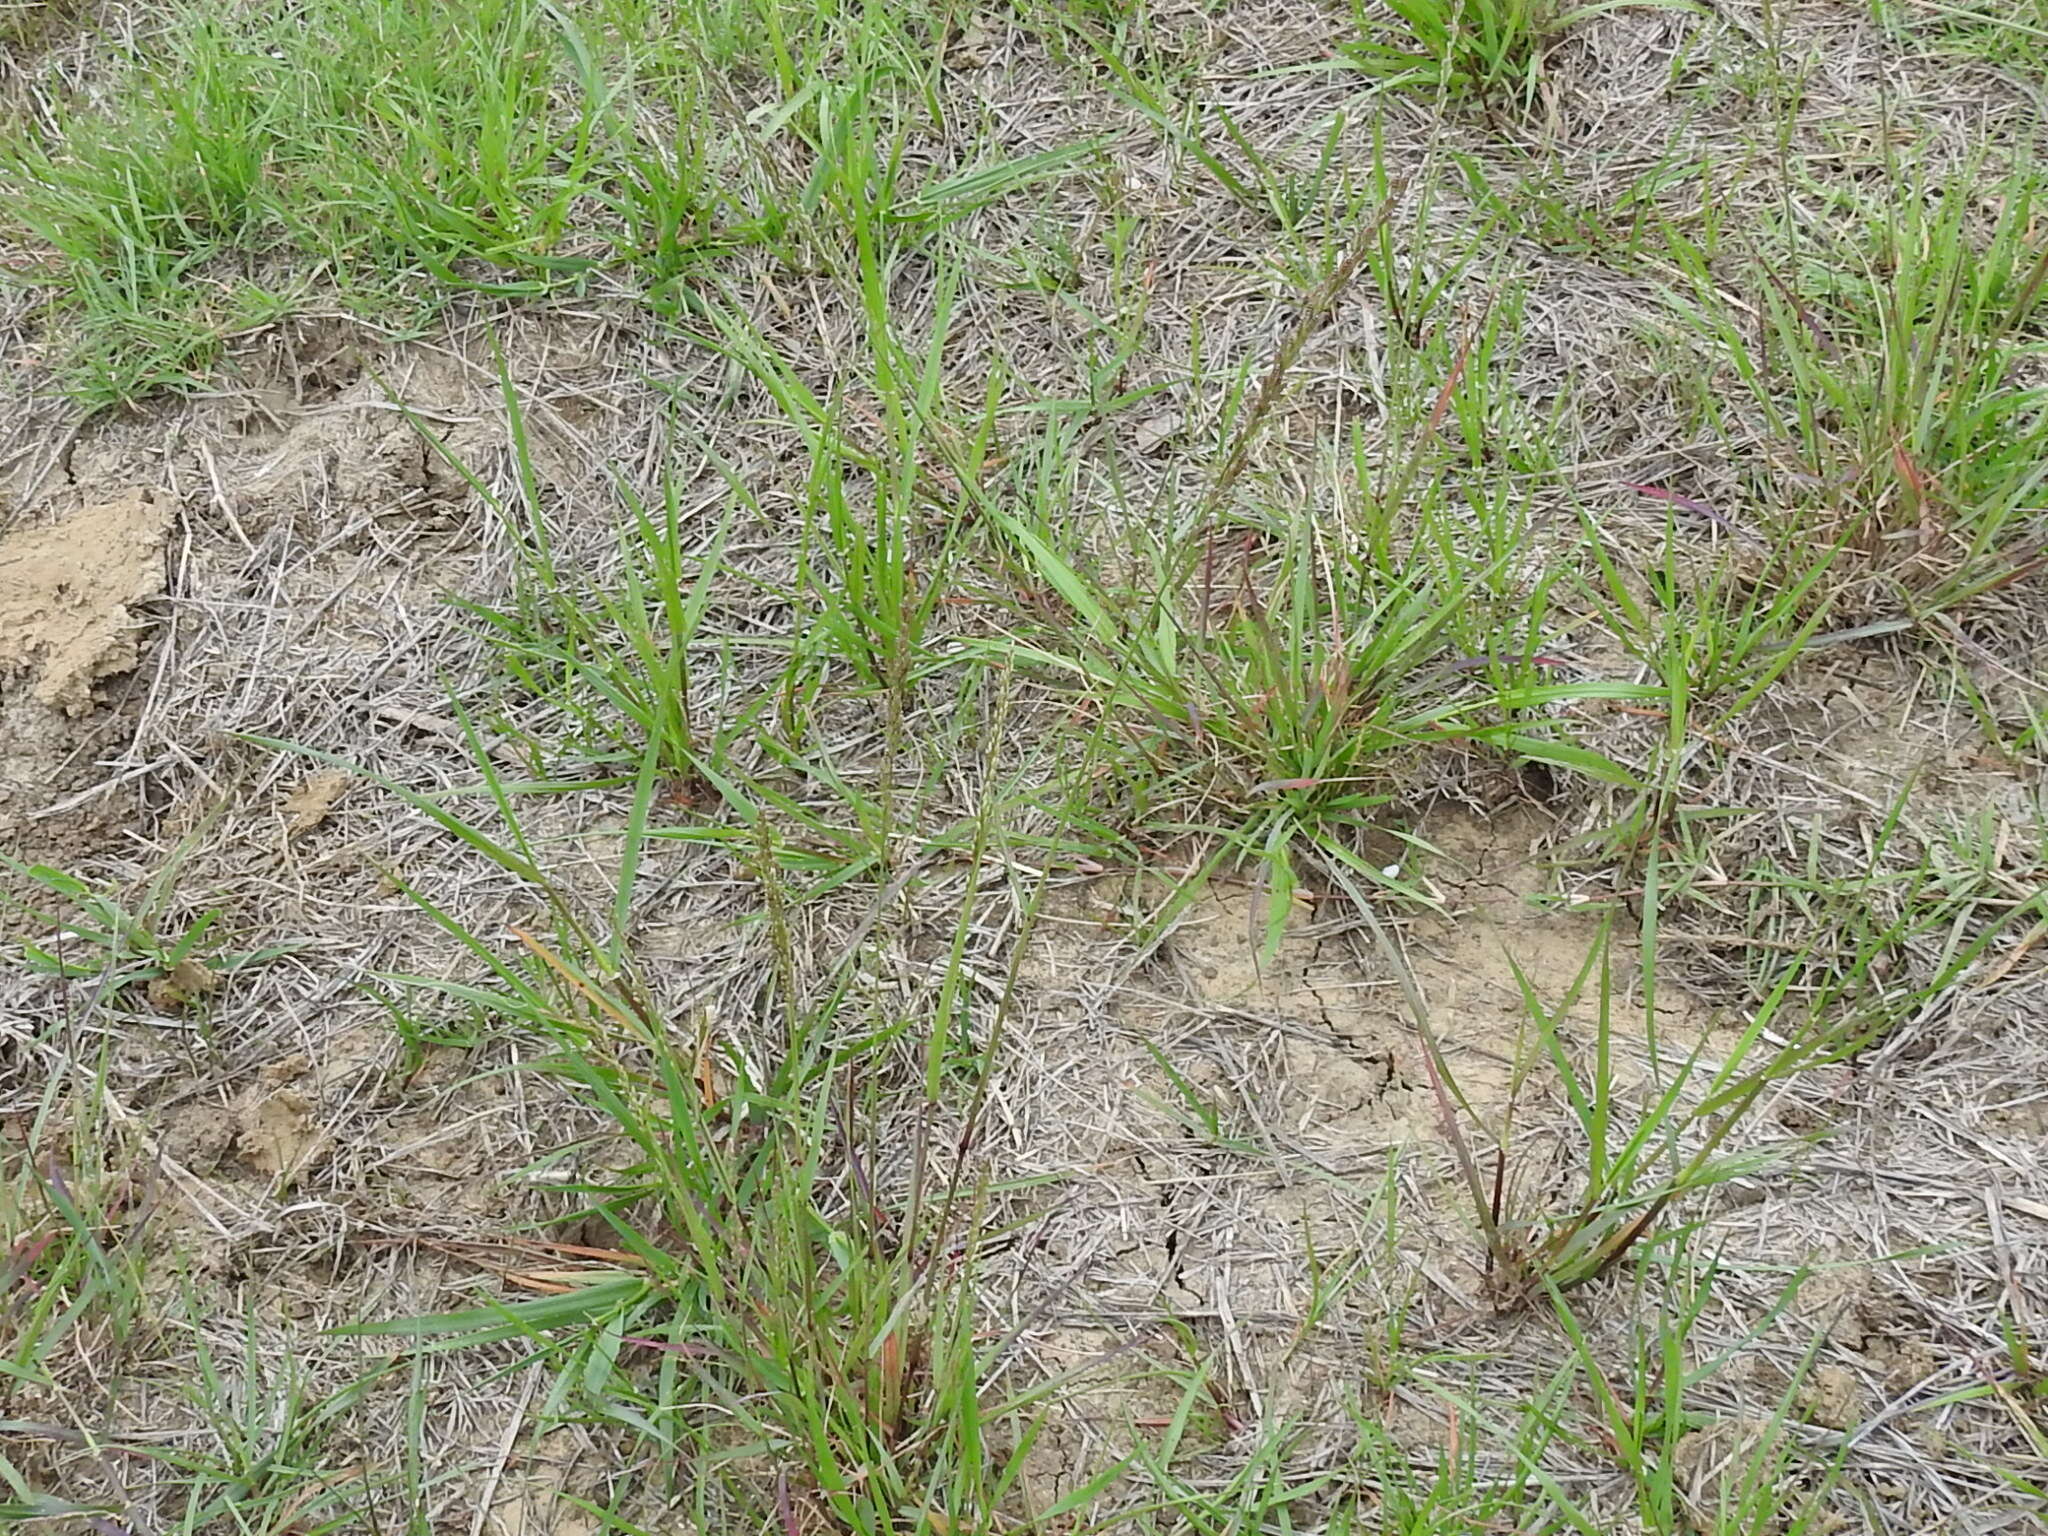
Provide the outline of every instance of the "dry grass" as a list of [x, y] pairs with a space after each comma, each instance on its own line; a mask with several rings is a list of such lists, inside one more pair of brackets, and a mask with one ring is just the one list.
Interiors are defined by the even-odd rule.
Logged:
[[[326, 267], [356, 226], [273, 187], [180, 273], [171, 333], [97, 304], [81, 224], [0, 225], [0, 265], [40, 275], [0, 300], [0, 542], [145, 485], [176, 505], [138, 662], [74, 718], [0, 678], [0, 889], [11, 901], [0, 1016], [0, 1503], [26, 1529], [124, 1531], [1140, 1530], [1894, 1532], [2029, 1529], [2048, 1494], [2040, 1355], [2048, 1290], [2040, 496], [2032, 195], [2042, 40], [1950, 6], [1623, 8], [1576, 20], [1489, 96], [1354, 69], [1339, 50], [1392, 17], [1245, 3], [1210, 12], [1033, 4], [986, 15], [691, 11], [676, 51], [638, 50], [647, 7], [569, 7], [620, 96], [600, 161], [528, 167], [551, 188], [587, 174], [560, 250], [605, 255], [583, 272], [459, 261], [460, 292], [409, 248]], [[660, 68], [694, 80], [718, 203], [687, 254], [604, 210], [630, 149], [675, 131]], [[39, 151], [165, 20], [112, 10], [20, 71]], [[1552, 1254], [1592, 1190], [1609, 1237], [1668, 1199], [1609, 1261], [1498, 1274], [1503, 1253]], [[1770, 1067], [1708, 1165], [1695, 1154], [1739, 1061]], [[1673, 1133], [1634, 1185], [1600, 1181], [1598, 1147]], [[552, 109], [578, 121], [585, 64], [550, 30]], [[1877, 313], [1905, 258], [1932, 273], [1924, 312]], [[1413, 974], [1441, 1042], [1426, 1050], [1381, 939]], [[1427, 634], [1387, 655], [1369, 619], [1395, 611]], [[176, 267], [180, 234], [159, 221], [129, 235]], [[180, 389], [90, 411], [114, 379]], [[13, 145], [0, 187], [36, 182]]]

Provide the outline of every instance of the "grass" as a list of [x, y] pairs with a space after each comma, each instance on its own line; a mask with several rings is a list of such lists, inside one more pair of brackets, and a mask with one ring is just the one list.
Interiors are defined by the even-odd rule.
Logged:
[[[1917, 614], [1977, 596], [2029, 573], [2035, 552], [2029, 524], [2040, 487], [2037, 466], [2045, 420], [2029, 367], [2038, 350], [2034, 320], [2047, 271], [2027, 233], [2037, 186], [2025, 171], [1990, 183], [1977, 168], [1937, 185], [1899, 167], [1888, 207], [1849, 201], [1817, 228], [1770, 230], [1755, 258], [1764, 305], [1756, 343], [1746, 344], [1707, 276], [1706, 252], [1689, 244], [1674, 247], [1693, 282], [1689, 319], [1711, 337], [1785, 457], [1778, 481], [1792, 496], [1793, 524], [1823, 549], [1842, 544], [1870, 568], [1882, 595], [1864, 601]], [[1996, 209], [1980, 229], [1979, 208]]]
[[[1727, 1157], [1720, 1152], [1768, 1088], [1797, 1074], [1839, 1061], [1866, 1043], [1854, 1023], [1784, 1030], [1777, 1017], [1801, 968], [1791, 965], [1740, 1035], [1725, 1043], [1663, 1041], [1656, 1019], [1654, 971], [1643, 974], [1643, 1028], [1616, 1029], [1616, 982], [1605, 932], [1566, 996], [1553, 1003], [1541, 997], [1517, 967], [1530, 1027], [1487, 1170], [1475, 1154], [1457, 1112], [1466, 1101], [1416, 994], [1414, 1003], [1431, 1079], [1487, 1248], [1486, 1274], [1497, 1307], [1510, 1309], [1600, 1280], [1642, 1243], [1668, 1240], [1663, 1219], [1718, 1185], [1769, 1167], [1774, 1154], [1765, 1148]], [[1546, 1202], [1530, 1188], [1529, 1164], [1542, 1154], [1516, 1150], [1514, 1123], [1525, 1075], [1536, 1059], [1544, 1062], [1571, 1112], [1570, 1144], [1585, 1164], [1581, 1187], [1561, 1201]], [[1591, 1040], [1582, 1047], [1566, 1029], [1567, 1016], [1589, 983], [1595, 990]], [[1647, 1062], [1645, 1087], [1628, 1094], [1617, 1050], [1633, 1048], [1639, 1035]], [[1826, 1021], [1833, 998], [1822, 997], [1814, 1012]], [[1624, 1096], [1641, 1102], [1634, 1116], [1624, 1106]], [[1762, 1043], [1789, 1036], [1787, 1044]]]
[[65, 1125], [66, 1083], [54, 1074], [39, 1111], [37, 1129], [47, 1134], [52, 1150], [71, 1129], [69, 1171], [55, 1161], [41, 1167], [17, 1158], [8, 1169], [10, 1207], [19, 1214], [10, 1225], [6, 1292], [8, 1326], [6, 1372], [11, 1383], [50, 1383], [62, 1370], [60, 1362], [74, 1351], [118, 1347], [139, 1312], [132, 1260], [110, 1236], [118, 1221], [102, 1226], [102, 1218], [119, 1215], [106, 1209], [114, 1171], [105, 1165], [106, 1152], [120, 1139], [90, 1121], [73, 1128]]
[[[1479, 568], [1454, 600], [1429, 604], [1369, 563], [1372, 548], [1338, 568], [1317, 525], [1267, 532], [1284, 580], [1236, 578], [1238, 615], [1184, 621], [1165, 595], [1126, 619], [1043, 538], [991, 500], [1003, 552], [1045, 593], [966, 645], [900, 642], [914, 584], [862, 585], [846, 569], [909, 571], [912, 533], [875, 538], [846, 502], [844, 460], [827, 466], [814, 546], [799, 545], [792, 606], [814, 616], [795, 641], [764, 647], [745, 703], [719, 597], [749, 589], [719, 564], [737, 520], [761, 515], [742, 484], [688, 544], [671, 474], [659, 513], [626, 496], [628, 540], [613, 583], [579, 598], [556, 566], [539, 495], [513, 506], [471, 476], [517, 537], [520, 605], [483, 612], [513, 689], [506, 706], [576, 726], [564, 743], [617, 764], [609, 780], [512, 782], [479, 750], [472, 813], [392, 784], [413, 807], [543, 897], [549, 927], [495, 943], [421, 890], [414, 899], [482, 967], [484, 981], [389, 977], [394, 1018], [408, 1041], [446, 1035], [433, 999], [535, 1042], [524, 1069], [556, 1082], [625, 1154], [562, 1190], [610, 1229], [608, 1244], [530, 1283], [547, 1294], [353, 1329], [435, 1350], [513, 1347], [553, 1380], [544, 1418], [605, 1427], [627, 1462], [649, 1454], [683, 1476], [650, 1491], [699, 1522], [824, 1518], [858, 1531], [972, 1528], [1012, 1509], [1046, 1413], [1076, 1382], [1001, 1389], [1009, 1335], [976, 1324], [974, 1266], [1002, 1200], [990, 1174], [958, 1160], [989, 1105], [1015, 972], [979, 1034], [964, 1031], [973, 984], [965, 966], [967, 906], [917, 1019], [859, 1002], [865, 936], [825, 971], [805, 971], [792, 930], [801, 909], [859, 884], [885, 908], [934, 854], [982, 864], [1019, 806], [998, 780], [965, 827], [900, 854], [891, 831], [926, 824], [905, 711], [921, 686], [962, 691], [946, 674], [1020, 663], [1082, 683], [1080, 716], [1122, 721], [1153, 768], [1197, 747], [1204, 771], [1271, 772], [1302, 698], [1346, 726], [1341, 748], [1390, 786], [1418, 753], [1487, 746], [1573, 769], [1606, 761], [1502, 720], [1551, 702], [1725, 695], [1726, 680], [1681, 667], [1666, 688], [1443, 692], [1447, 630], [1473, 621], [1499, 569]], [[1869, 961], [1897, 941], [1897, 931], [1868, 938], [1851, 967], [1805, 953], [1760, 982], [1767, 996], [1735, 1037], [1668, 1042], [1658, 1034], [1654, 965], [1640, 974], [1642, 1026], [1629, 1022], [1605, 939], [1561, 999], [1545, 999], [1521, 976], [1528, 1044], [1485, 1172], [1456, 1108], [1467, 1101], [1417, 994], [1417, 1026], [1470, 1197], [1497, 1309], [1514, 1310], [1600, 1282], [1620, 1267], [1683, 1262], [1701, 1200], [1732, 1179], [1766, 1177], [1790, 1148], [1725, 1151], [1765, 1092], [1841, 1061], [1910, 1007], [1909, 994], [1867, 996]], [[745, 1035], [678, 1025], [633, 956], [642, 874], [665, 843], [723, 850], [761, 887], [764, 968]], [[1221, 1484], [1183, 1471], [1183, 1439], [1200, 1413], [1237, 1423], [1213, 1365], [1168, 1371], [1181, 1397], [1160, 1440], [1144, 1435], [1034, 1519], [1055, 1522], [1128, 1486], [1148, 1489], [1130, 1518], [1219, 1530], [1301, 1506], [1365, 1514], [1328, 1475], [1290, 1471], [1300, 1425], [1267, 1422]], [[1538, 1473], [1550, 1446], [1577, 1435], [1565, 1376], [1504, 1436], [1522, 1465], [1503, 1485], [1477, 1462], [1444, 1465], [1424, 1484], [1369, 1433], [1355, 1450], [1388, 1506], [1455, 1530], [1477, 1510], [1522, 1509], [1592, 1530], [1598, 1517]], [[1657, 1352], [1635, 1359], [1632, 1410], [1562, 1310], [1620, 1459], [1667, 1530], [1700, 1506], [1673, 1491], [1672, 1446], [1694, 1427], [1671, 1356], [1711, 1289], [1711, 1266]], [[586, 910], [554, 880], [522, 806], [605, 784], [631, 795], [606, 910]], [[1332, 851], [1340, 880], [1363, 859], [1333, 831], [1370, 803], [1350, 785], [1317, 785], [1280, 820], [1224, 823], [1241, 848], [1272, 861], [1262, 948], [1277, 951], [1294, 915], [1291, 840]], [[1360, 730], [1352, 699], [1393, 707], [1403, 659], [1323, 649], [1330, 632], [1398, 639], [1433, 661], [1434, 714], [1375, 734]], [[1782, 1512], [1788, 1447], [1780, 1429], [1724, 1467], [1722, 1530], [1759, 1529]], [[815, 731], [835, 694], [875, 705], [886, 767], [873, 800], [842, 775], [849, 749]], [[843, 422], [763, 353], [751, 363], [824, 446]], [[1398, 607], [1331, 609], [1308, 559], [1384, 585]], [[1226, 1154], [1258, 1154], [1180, 1072], [1156, 1056], [1171, 1086]], [[1009, 632], [1063, 601], [1082, 649], [1062, 653]], [[1535, 1188], [1549, 1146], [1586, 1160], [1582, 1185], [1562, 1201]], [[1571, 1111], [1561, 1126], [1519, 1101], [1538, 1080]], [[623, 1530], [632, 1520], [616, 1489], [586, 1507]], [[1168, 802], [1144, 823], [1149, 837], [1189, 831]], [[800, 767], [809, 795], [775, 792], [770, 766]], [[799, 758], [767, 728], [779, 715], [819, 755]], [[1661, 1449], [1646, 1441], [1648, 1393], [1665, 1395]], [[1410, 558], [1446, 562], [1459, 543], [1448, 528]], [[1641, 952], [1655, 953], [1659, 898], [1645, 897]], [[885, 1116], [909, 1136], [909, 1161], [886, 1152]], [[714, 709], [697, 658], [723, 655]], [[1649, 1087], [1629, 1087], [1622, 1058], [1641, 1050]], [[528, 464], [516, 395], [507, 397], [518, 463]], [[1245, 814], [1213, 787], [1194, 803]], [[1099, 763], [1108, 731], [1094, 727], [1084, 762]], [[1407, 1356], [1395, 1331], [1377, 1349], [1391, 1363]], [[896, 517], [918, 526], [914, 480]], [[1540, 612], [1542, 594], [1493, 583]], [[1173, 688], [1216, 687], [1193, 707]], [[1591, 994], [1591, 1039], [1573, 1020]], [[758, 1464], [803, 1466], [762, 1481]]]
[[[2038, 1351], [2015, 1224], [2042, 1209], [1997, 1115], [2024, 1116], [2042, 905], [2033, 603], [2043, 482], [2040, 181], [2005, 118], [1943, 129], [1888, 98], [1827, 116], [1833, 37], [1697, 14], [1647, 76], [1619, 6], [1420, 0], [1289, 22], [1047, 2], [980, 17], [936, 7], [318, 0], [287, 18], [184, 5], [106, 32], [89, 77], [38, 73], [0, 143], [7, 269], [29, 271], [38, 343], [79, 409], [211, 410], [294, 315], [376, 320], [464, 357], [479, 316], [496, 376], [455, 411], [390, 366], [374, 401], [432, 462], [339, 508], [266, 499], [294, 418], [206, 461], [233, 547], [194, 502], [168, 588], [181, 646], [138, 708], [229, 746], [113, 765], [197, 828], [179, 850], [12, 857], [0, 1110], [0, 1512], [29, 1528], [199, 1532], [482, 1529], [551, 1511], [598, 1530], [1684, 1533], [1838, 1530], [1888, 1477], [1941, 1513], [2041, 1493]], [[1896, 1383], [1805, 1295], [1813, 1261], [1880, 1273], [1900, 1211], [1806, 1171], [1829, 1133], [1912, 1184], [1917, 1296], [1940, 1372]], [[286, 586], [295, 670], [236, 650], [180, 672], [258, 601], [219, 578], [310, 555], [463, 588], [446, 613]], [[1930, 71], [1961, 55], [2029, 68], [2029, 24], [1954, 5], [1872, 10]], [[1893, 788], [1839, 742], [1889, 679], [1950, 755]], [[307, 760], [362, 783], [279, 842], [272, 781]], [[251, 1154], [269, 1115], [318, 1130], [324, 1150], [281, 1184]], [[1864, 1428], [1821, 1423], [1810, 1384], [1823, 1366], [1871, 1386]], [[1945, 1462], [1881, 1437], [1933, 1415], [1970, 1446]]]
[[[668, 1479], [577, 1502], [607, 1528], [640, 1529], [628, 1516], [656, 1506], [705, 1524], [821, 1518], [859, 1532], [971, 1529], [1007, 1517], [1048, 1409], [1082, 1378], [1003, 1387], [1010, 1333], [977, 1326], [975, 1269], [1001, 1189], [965, 1162], [1002, 1050], [1014, 971], [975, 1053], [959, 1056], [948, 1029], [863, 1017], [843, 971], [803, 982], [784, 969], [764, 1035], [725, 1040], [703, 1018], [694, 1036], [677, 1030], [596, 914], [579, 917], [567, 892], [550, 891], [560, 949], [525, 931], [502, 950], [416, 896], [486, 967], [485, 984], [393, 976], [412, 1027], [437, 996], [471, 1006], [538, 1045], [525, 1070], [555, 1081], [613, 1132], [625, 1159], [563, 1189], [603, 1217], [616, 1247], [571, 1249], [578, 1262], [521, 1278], [542, 1296], [343, 1329], [436, 1352], [509, 1346], [551, 1380], [541, 1420], [604, 1426], [625, 1463], [654, 1455]], [[1658, 1220], [1725, 1180], [1769, 1169], [1769, 1156], [1713, 1156], [1763, 1090], [1860, 1043], [1825, 1033], [1772, 1051], [1766, 1010], [1708, 1073], [1696, 1044], [1636, 1128], [1622, 1135], [1606, 950], [1586, 962], [1601, 992], [1594, 1057], [1571, 1061], [1560, 1007], [1527, 998], [1540, 1052], [1570, 1102], [1590, 1161], [1585, 1196], [1568, 1216], [1537, 1216], [1478, 1196], [1501, 1306], [1551, 1297], [1652, 1529], [1679, 1532], [1705, 1508], [1720, 1508], [1720, 1532], [1772, 1529], [1788, 1506], [1790, 1388], [1768, 1432], [1723, 1462], [1710, 1495], [1676, 1490], [1672, 1447], [1701, 1424], [1689, 1396], [1733, 1355], [1692, 1366], [1686, 1335], [1713, 1293], [1713, 1265], [1692, 1266], [1688, 1222], [1662, 1232]], [[1483, 1431], [1450, 1459], [1419, 1473], [1361, 1410], [1346, 1472], [1300, 1472], [1292, 1462], [1304, 1428], [1278, 1419], [1242, 1426], [1212, 1364], [1183, 1329], [1189, 1360], [1163, 1369], [1178, 1398], [1161, 1429], [1030, 1517], [1053, 1527], [1128, 1482], [1143, 1493], [1125, 1517], [1141, 1528], [1220, 1532], [1316, 1509], [1346, 1530], [1393, 1518], [1412, 1530], [1465, 1530], [1506, 1516], [1593, 1531], [1596, 1519], [1542, 1471], [1547, 1447], [1579, 1432], [1567, 1368], [1510, 1423], [1493, 1425], [1488, 1405], [1459, 1405]], [[1642, 1245], [1641, 1284], [1663, 1277], [1624, 1377], [1612, 1376], [1565, 1307], [1563, 1292], [1604, 1276]], [[406, 797], [513, 874], [540, 879], [507, 788], [482, 757], [480, 796], [503, 814], [508, 838], [407, 792]], [[1222, 1439], [1250, 1439], [1221, 1480], [1198, 1471], [1186, 1447], [1209, 1417]], [[650, 800], [637, 798], [618, 881], [619, 912], [630, 911]], [[938, 983], [940, 1021], [954, 1014], [970, 986], [958, 942]], [[909, 1158], [889, 1154], [878, 1119], [900, 1095], [909, 1101]], [[1384, 1318], [1383, 1372], [1408, 1372], [1396, 1311]], [[1496, 1438], [1514, 1453], [1505, 1475], [1477, 1458]], [[1314, 1317], [1342, 1307], [1340, 1287], [1317, 1300]], [[1168, 1069], [1188, 1103], [1201, 1097]], [[1756, 1326], [1773, 1326], [1789, 1293]]]
[[5, 899], [17, 917], [51, 933], [46, 937], [22, 941], [22, 956], [29, 970], [52, 976], [93, 979], [106, 999], [117, 1002], [124, 991], [141, 983], [153, 1003], [175, 1009], [201, 1004], [235, 971], [266, 963], [292, 951], [289, 943], [245, 951], [223, 951], [207, 940], [224, 915], [219, 908], [208, 909], [177, 925], [175, 935], [164, 931], [164, 909], [173, 899], [178, 863], [170, 862], [142, 893], [143, 909], [133, 913], [123, 906], [121, 896], [49, 866], [20, 866], [8, 860], [7, 868], [60, 903], [57, 912], [32, 903], [34, 899]]
[[[1577, 25], [1621, 8], [1631, 0], [1597, 0], [1590, 4], [1569, 4], [1562, 0], [1386, 0], [1399, 25], [1396, 42], [1376, 38], [1348, 45], [1346, 54], [1368, 73], [1450, 94], [1469, 94], [1489, 102], [1526, 109], [1534, 104], [1541, 88], [1545, 55]], [[1376, 32], [1367, 6], [1355, 6], [1361, 31]]]
[[123, 87], [112, 106], [55, 100], [46, 121], [19, 123], [0, 143], [0, 183], [9, 189], [10, 221], [72, 315], [64, 376], [79, 398], [104, 405], [163, 388], [195, 388], [230, 341], [310, 302], [310, 280], [358, 312], [421, 315], [457, 292], [532, 297], [621, 278], [657, 310], [682, 305], [690, 277], [719, 253], [759, 243], [792, 254], [816, 217], [861, 212], [909, 236], [943, 227], [990, 199], [1063, 169], [1077, 149], [977, 162], [907, 185], [894, 118], [919, 63], [904, 36], [877, 24], [846, 96], [801, 103], [778, 127], [806, 175], [735, 123], [714, 55], [718, 39], [668, 31], [639, 0], [570, 13], [535, 0], [484, 0], [452, 10], [390, 3], [316, 8], [285, 21], [194, 8], [168, 14], [156, 43], [124, 60]]
[[[1269, 895], [1265, 944], [1276, 948], [1289, 920], [1305, 863], [1356, 895], [1384, 887], [1415, 900], [1420, 891], [1372, 861], [1359, 842], [1399, 787], [1404, 761], [1464, 743], [1625, 782], [1625, 769], [1547, 728], [1544, 713], [1572, 700], [1655, 696], [1634, 688], [1550, 684], [1541, 673], [1541, 629], [1502, 633], [1494, 656], [1465, 657], [1452, 630], [1483, 588], [1487, 572], [1445, 571], [1426, 555], [1391, 567], [1376, 560], [1371, 529], [1351, 540], [1299, 513], [1291, 525], [1248, 529], [1239, 537], [1227, 594], [1198, 596], [1197, 607], [1223, 610], [1210, 620], [1177, 613], [1170, 567], [1145, 582], [1134, 598], [1108, 597], [1028, 528], [1016, 534], [1034, 573], [1065, 599], [1086, 646], [1078, 655], [1028, 643], [1007, 647], [1005, 654], [1072, 677], [1082, 708], [1100, 723], [1092, 745], [1103, 765], [1089, 797], [1100, 806], [1110, 785], [1126, 796], [1134, 835], [1162, 847], [1189, 836], [1211, 842], [1213, 868], [1254, 864]], [[1258, 557], [1262, 543], [1277, 551], [1269, 562]], [[1206, 564], [1230, 559], [1211, 547]]]
[[2048, 58], [2048, 17], [2036, 6], [1997, 7], [1973, 3], [1947, 3], [1943, 0], [1923, 0], [1914, 4], [1895, 4], [1888, 0], [1873, 0], [1872, 13], [1890, 30], [1935, 53], [1983, 60], [2013, 70], [2022, 79], [2038, 73], [2044, 58]]
[[[971, 1142], [1004, 1034], [1000, 1010], [971, 1054], [943, 1027], [913, 1037], [907, 1020], [863, 1019], [847, 999], [847, 976], [825, 975], [806, 987], [789, 965], [779, 974], [765, 1033], [746, 1043], [701, 1029], [694, 1039], [677, 1036], [621, 946], [553, 891], [558, 946], [522, 931], [519, 952], [503, 955], [421, 895], [423, 908], [460, 938], [489, 969], [487, 985], [399, 977], [401, 1019], [438, 993], [534, 1036], [542, 1051], [529, 1065], [610, 1124], [629, 1159], [565, 1190], [588, 1201], [613, 1233], [613, 1251], [577, 1250], [605, 1262], [549, 1271], [541, 1298], [348, 1329], [365, 1337], [425, 1339], [433, 1350], [513, 1343], [556, 1374], [542, 1417], [605, 1425], [663, 1459], [670, 1481], [637, 1490], [705, 1524], [814, 1515], [859, 1532], [977, 1527], [1006, 1506], [1036, 1432], [1034, 1408], [1050, 1387], [990, 1392], [1003, 1344], [977, 1327], [973, 1273], [987, 1228], [990, 1179], [943, 1150]], [[485, 790], [506, 816], [507, 838], [417, 801], [512, 874], [540, 879], [506, 790], [484, 760]], [[880, 1105], [922, 1079], [907, 1168], [880, 1141]], [[617, 912], [630, 913], [651, 803], [643, 777], [617, 885]], [[938, 986], [940, 1019], [961, 1006], [967, 984], [958, 949]], [[903, 1047], [923, 1052], [922, 1068], [896, 1084]], [[1070, 1497], [1078, 1508], [1110, 1480], [1106, 1475]], [[761, 1463], [780, 1466], [769, 1492], [756, 1473]], [[610, 1526], [626, 1511], [586, 1505]]]

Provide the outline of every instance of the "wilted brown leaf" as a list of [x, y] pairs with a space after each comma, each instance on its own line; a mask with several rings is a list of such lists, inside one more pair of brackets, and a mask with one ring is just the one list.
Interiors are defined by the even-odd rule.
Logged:
[[221, 978], [202, 962], [190, 957], [181, 961], [162, 976], [150, 981], [145, 989], [149, 1004], [160, 1012], [177, 1012], [219, 989]]
[[285, 835], [289, 841], [318, 827], [354, 781], [343, 769], [327, 768], [312, 773], [282, 803], [280, 808], [287, 817]]

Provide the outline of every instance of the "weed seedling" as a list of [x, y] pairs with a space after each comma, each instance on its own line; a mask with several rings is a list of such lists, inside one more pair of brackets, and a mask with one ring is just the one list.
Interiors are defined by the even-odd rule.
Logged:
[[196, 915], [172, 933], [164, 931], [161, 915], [173, 889], [174, 859], [145, 892], [142, 909], [130, 912], [117, 894], [47, 865], [24, 866], [0, 854], [0, 863], [56, 898], [66, 910], [47, 909], [30, 900], [7, 898], [6, 907], [53, 931], [20, 944], [30, 969], [62, 978], [99, 978], [106, 996], [113, 997], [138, 984], [147, 986], [152, 1004], [173, 1009], [199, 1004], [219, 987], [222, 978], [291, 953], [298, 946], [284, 943], [246, 951], [217, 950], [206, 942], [224, 913], [216, 907]]

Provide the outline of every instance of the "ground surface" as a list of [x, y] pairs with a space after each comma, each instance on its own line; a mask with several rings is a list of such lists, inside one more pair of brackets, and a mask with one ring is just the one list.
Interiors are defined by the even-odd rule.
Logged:
[[382, 0], [343, 8], [0, 8], [0, 531], [0, 1512], [32, 1529], [114, 1532], [1074, 1531], [2024, 1531], [2048, 1519], [2048, 825], [2042, 802], [2047, 445], [2041, 134], [2048, 16], [2037, 4], [1596, 6], [1522, 48], [1463, 41], [1513, 7], [1397, 11], [1251, 4], [871, 8]]

